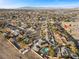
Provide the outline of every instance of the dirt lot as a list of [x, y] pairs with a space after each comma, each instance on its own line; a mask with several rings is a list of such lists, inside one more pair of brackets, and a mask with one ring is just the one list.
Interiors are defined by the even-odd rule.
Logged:
[[[79, 22], [62, 22], [63, 29], [64, 27], [66, 31], [70, 34], [76, 39], [79, 40]], [[65, 24], [66, 26], [67, 27], [64, 26]], [[70, 25], [72, 26], [69, 26]]]
[[1, 35], [0, 36], [0, 59], [41, 59], [38, 55], [34, 54], [35, 53], [31, 51], [29, 52], [24, 55], [20, 54], [18, 50], [13, 47], [6, 39], [5, 41]]
[[0, 59], [28, 59], [19, 53], [18, 54], [18, 50], [17, 50], [7, 41], [1, 38], [0, 39]]

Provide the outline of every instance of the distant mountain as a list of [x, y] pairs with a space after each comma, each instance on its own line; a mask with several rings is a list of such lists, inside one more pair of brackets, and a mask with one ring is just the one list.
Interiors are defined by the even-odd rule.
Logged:
[[58, 8], [48, 7], [21, 7], [18, 9], [56, 9]]
[[21, 7], [17, 9], [38, 9], [36, 10], [41, 9], [51, 9], [49, 10], [54, 9], [74, 9], [79, 10], [79, 8], [62, 8], [50, 7]]

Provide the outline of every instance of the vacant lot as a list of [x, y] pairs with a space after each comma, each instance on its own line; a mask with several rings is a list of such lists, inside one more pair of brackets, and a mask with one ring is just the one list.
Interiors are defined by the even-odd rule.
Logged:
[[27, 53], [24, 55], [20, 54], [18, 50], [13, 47], [7, 40], [3, 39], [3, 38], [0, 34], [0, 59], [41, 59], [38, 55], [34, 54], [35, 53], [31, 51]]
[[18, 50], [17, 50], [7, 41], [1, 38], [0, 39], [0, 59], [28, 59], [19, 53], [18, 54]]

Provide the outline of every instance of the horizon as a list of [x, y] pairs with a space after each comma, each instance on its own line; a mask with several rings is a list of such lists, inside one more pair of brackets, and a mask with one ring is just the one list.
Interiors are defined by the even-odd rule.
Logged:
[[14, 8], [27, 7], [42, 7], [51, 8], [49, 7], [54, 8], [75, 8], [79, 7], [79, 0], [0, 0], [0, 8]]

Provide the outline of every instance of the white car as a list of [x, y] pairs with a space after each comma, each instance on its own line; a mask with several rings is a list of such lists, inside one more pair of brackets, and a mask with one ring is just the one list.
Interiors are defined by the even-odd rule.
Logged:
[[24, 49], [20, 49], [19, 52], [23, 54], [27, 53], [30, 49], [31, 48], [22, 48]]
[[74, 59], [79, 59], [79, 57], [75, 54], [71, 53], [71, 57]]

